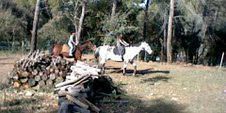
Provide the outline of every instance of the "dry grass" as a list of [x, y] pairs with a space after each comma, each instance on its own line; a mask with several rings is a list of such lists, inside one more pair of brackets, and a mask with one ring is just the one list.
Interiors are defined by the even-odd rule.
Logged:
[[[135, 77], [130, 74], [132, 67], [129, 67], [128, 75], [124, 76], [119, 72], [121, 63], [113, 62], [107, 62], [107, 74], [112, 77], [114, 82], [124, 91], [120, 98], [122, 100], [128, 100], [128, 102], [123, 102], [101, 103], [98, 106], [102, 109], [104, 113], [226, 113], [226, 95], [223, 90], [226, 90], [226, 69], [218, 70], [214, 67], [196, 66], [187, 65], [181, 64], [163, 64], [151, 62], [147, 63], [142, 62], [138, 62], [138, 76]], [[57, 112], [57, 97], [50, 92], [35, 92], [35, 95], [31, 97], [29, 96], [24, 96], [26, 93], [26, 91], [19, 91], [9, 88], [1, 87], [0, 97], [0, 112], [4, 113], [25, 112]], [[20, 56], [15, 57], [9, 56], [0, 56], [0, 66], [1, 86], [5, 83], [5, 79], [8, 72], [13, 68], [13, 64]], [[91, 59], [93, 57], [87, 56], [83, 57], [87, 59]]]
[[[109, 74], [113, 79], [117, 83], [123, 84], [122, 89], [126, 91], [126, 95], [133, 101], [137, 102], [138, 106], [135, 104], [129, 105], [135, 107], [135, 112], [132, 108], [127, 110], [129, 112], [134, 112], [139, 113], [139, 111], [145, 112], [156, 113], [226, 113], [226, 97], [225, 99], [226, 94], [223, 93], [226, 88], [226, 70], [218, 70], [214, 67], [197, 66], [177, 65], [173, 64], [171, 65], [167, 64], [138, 62], [138, 67], [140, 71], [137, 77], [131, 76], [131, 73], [127, 76], [122, 76], [121, 73], [115, 73]], [[109, 67], [120, 68], [121, 64], [117, 63], [108, 62], [107, 66]], [[113, 68], [108, 71], [110, 73], [115, 71]]]

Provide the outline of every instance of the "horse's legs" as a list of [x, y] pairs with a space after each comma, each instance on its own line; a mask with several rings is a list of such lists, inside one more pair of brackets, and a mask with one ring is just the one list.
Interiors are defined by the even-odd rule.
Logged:
[[135, 76], [137, 71], [137, 64], [134, 62], [132, 62], [132, 64], [134, 67], [133, 76]]
[[129, 63], [125, 62], [124, 61], [123, 68], [123, 75], [127, 74], [126, 73], [127, 64]]
[[106, 63], [102, 64], [102, 69], [101, 67], [102, 72], [100, 73], [105, 74], [105, 64]]
[[105, 60], [103, 59], [101, 59], [100, 64], [99, 64], [101, 68], [101, 73], [104, 74], [105, 72]]
[[135, 76], [137, 72], [137, 65], [134, 61], [130, 61], [130, 62], [133, 66], [134, 67], [133, 72], [133, 76]]

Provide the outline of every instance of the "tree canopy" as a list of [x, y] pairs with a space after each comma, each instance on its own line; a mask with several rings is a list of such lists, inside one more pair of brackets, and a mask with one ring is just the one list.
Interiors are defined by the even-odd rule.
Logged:
[[[209, 65], [214, 65], [219, 64], [222, 52], [226, 52], [226, 11], [225, 0], [175, 0], [173, 23], [172, 31], [173, 35], [172, 44], [172, 52], [174, 61], [182, 60], [186, 62]], [[93, 40], [96, 45], [110, 44], [114, 46], [115, 38], [118, 34], [123, 34], [123, 35], [129, 43], [136, 43], [143, 40], [143, 32], [144, 18], [145, 14], [143, 8], [140, 8], [134, 5], [134, 3], [140, 4], [143, 0], [87, 0], [87, 7], [85, 12], [85, 16], [81, 33], [81, 42], [88, 39]], [[38, 26], [38, 49], [48, 49], [52, 45], [49, 43], [66, 43], [70, 33], [76, 31], [78, 25], [79, 19], [78, 15], [82, 14], [82, 4], [81, 0], [40, 0], [40, 14]], [[8, 48], [22, 48], [29, 47], [31, 36], [33, 17], [35, 8], [36, 0], [0, 0], [0, 45], [6, 44]], [[164, 47], [165, 36], [164, 34], [167, 29], [170, 4], [170, 0], [152, 0], [147, 12], [147, 35], [146, 40], [154, 50], [154, 54], [150, 57], [152, 60], [156, 57], [167, 54], [162, 47]], [[114, 18], [112, 18], [113, 3], [116, 3]]]

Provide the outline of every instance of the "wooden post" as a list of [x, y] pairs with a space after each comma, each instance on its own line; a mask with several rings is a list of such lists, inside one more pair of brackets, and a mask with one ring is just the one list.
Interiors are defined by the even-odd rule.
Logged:
[[223, 63], [224, 57], [224, 51], [222, 54], [220, 65], [219, 70], [221, 68]]

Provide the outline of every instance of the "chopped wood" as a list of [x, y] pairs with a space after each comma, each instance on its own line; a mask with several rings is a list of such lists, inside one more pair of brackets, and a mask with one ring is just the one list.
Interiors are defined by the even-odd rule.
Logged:
[[62, 77], [58, 77], [55, 79], [55, 83], [58, 84], [58, 83], [63, 82], [64, 79]]
[[66, 98], [71, 101], [78, 105], [79, 106], [85, 109], [88, 109], [89, 107], [89, 106], [77, 99], [70, 95], [66, 95]]
[[46, 81], [46, 85], [51, 86], [53, 85], [53, 80], [49, 79]]
[[11, 78], [14, 80], [19, 80], [19, 76], [17, 75], [16, 75]]
[[59, 73], [59, 77], [60, 76], [65, 78], [67, 75], [67, 71], [60, 71]]
[[44, 75], [44, 72], [40, 71], [38, 75], [40, 76]]
[[26, 89], [30, 87], [28, 83], [26, 83], [22, 85], [24, 89], [25, 88]]
[[75, 86], [80, 84], [84, 81], [86, 80], [91, 76], [85, 76], [85, 77], [79, 80], [73, 84]]
[[45, 68], [47, 69], [45, 70], [50, 71], [51, 66], [49, 66]]
[[66, 76], [66, 80], [69, 80], [76, 79], [80, 76], [76, 76], [71, 74], [72, 75]]
[[22, 78], [20, 78], [20, 82], [22, 83], [26, 83], [28, 80], [28, 78], [26, 77]]
[[88, 106], [89, 105], [92, 111], [95, 111], [95, 113], [99, 113], [100, 111], [100, 109], [89, 101], [85, 98], [81, 97], [81, 99], [80, 97], [81, 101], [85, 102]]
[[19, 81], [15, 81], [13, 84], [13, 87], [17, 88], [21, 86], [21, 83]]
[[69, 87], [73, 87], [73, 85], [68, 85], [60, 87], [54, 89], [54, 91], [65, 90]]
[[36, 69], [32, 71], [32, 75], [38, 75], [38, 69], [37, 71]]
[[[66, 96], [66, 99], [76, 104], [75, 106], [77, 107], [79, 106], [82, 110], [82, 108], [91, 110], [92, 112], [99, 113], [100, 111], [100, 109], [88, 100], [86, 99], [89, 98], [94, 98], [100, 96], [102, 97], [107, 95], [99, 95], [98, 93], [102, 92], [105, 94], [105, 90], [106, 88], [110, 88], [106, 93], [107, 94], [112, 92], [114, 88], [113, 84], [110, 83], [113, 81], [109, 81], [112, 79], [107, 79], [107, 78], [103, 79], [99, 79], [99, 78], [102, 77], [104, 78], [104, 76], [100, 76], [99, 75], [100, 70], [90, 66], [82, 62], [79, 62], [79, 61], [74, 65], [70, 67], [70, 68], [72, 72], [69, 74], [67, 74], [68, 70], [65, 74], [66, 76], [65, 78], [67, 79], [63, 82], [56, 84], [55, 87], [54, 91], [57, 91], [58, 96]], [[63, 74], [61, 73], [67, 70], [60, 69], [62, 66], [57, 65], [58, 68], [54, 68], [56, 73], [56, 69], [59, 69], [59, 76]], [[104, 81], [102, 80], [107, 80], [105, 81], [109, 83], [100, 82], [100, 81]], [[55, 63], [58, 63], [56, 59]], [[98, 79], [100, 80], [99, 81], [95, 79]], [[94, 96], [96, 97], [91, 97]], [[103, 87], [102, 85], [103, 83]]]
[[46, 81], [42, 80], [38, 82], [38, 84], [41, 88], [41, 86], [45, 86], [45, 82]]
[[71, 86], [67, 88], [67, 91], [71, 94], [73, 94], [80, 93], [82, 89], [83, 89], [85, 88], [81, 85], [77, 86]]
[[58, 96], [61, 96], [59, 97], [64, 96], [65, 96], [69, 94], [68, 91], [61, 90], [59, 91], [58, 92]]
[[28, 82], [29, 86], [32, 86], [30, 87], [35, 86], [36, 82], [35, 79], [31, 78], [29, 78]]
[[48, 76], [47, 75], [43, 75], [42, 77], [41, 75], [42, 80], [46, 81], [48, 78]]
[[49, 77], [51, 81], [52, 80], [55, 80], [56, 78], [56, 74], [55, 73], [51, 73]]
[[50, 73], [52, 73], [54, 72], [54, 68], [50, 68], [49, 72], [50, 70]]
[[[30, 78], [33, 78], [35, 81], [36, 82], [34, 86], [33, 85], [34, 82], [31, 82], [32, 87], [35, 87], [36, 85], [40, 85], [42, 86], [47, 84], [44, 82], [48, 81], [47, 85], [50, 84], [52, 85], [56, 83], [62, 82], [67, 75], [67, 74], [70, 70], [70, 66], [73, 65], [69, 63], [64, 59], [60, 58], [60, 57], [55, 59], [49, 55], [45, 55], [42, 51], [37, 50], [37, 51], [32, 52], [20, 60], [16, 62], [13, 69], [8, 78], [12, 81], [11, 84], [14, 85], [12, 84], [16, 81], [20, 81], [18, 82], [24, 84], [28, 83]], [[48, 79], [52, 80], [50, 83], [48, 80]], [[18, 86], [19, 87], [23, 85]]]
[[20, 76], [23, 77], [28, 77], [30, 73], [26, 72], [28, 71], [24, 71], [20, 73]]
[[38, 76], [35, 76], [34, 80], [35, 78], [35, 82], [36, 80], [37, 82], [41, 80], [41, 76], [40, 75], [36, 75]]
[[63, 96], [70, 95], [74, 97], [76, 97], [82, 94], [78, 93], [80, 92], [72, 93], [71, 93], [67, 91], [61, 90], [59, 91], [58, 92], [58, 96]]
[[60, 70], [59, 69], [55, 69], [54, 73], [57, 74], [59, 74]]
[[56, 88], [59, 87], [65, 86], [66, 85], [75, 83], [80, 80], [84, 78], [88, 78], [90, 76], [81, 76], [81, 77], [74, 79], [63, 82], [55, 85]]

